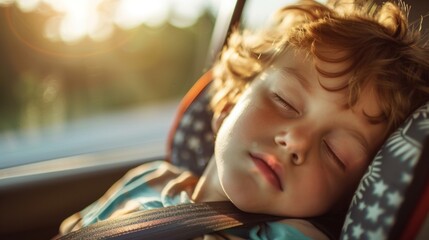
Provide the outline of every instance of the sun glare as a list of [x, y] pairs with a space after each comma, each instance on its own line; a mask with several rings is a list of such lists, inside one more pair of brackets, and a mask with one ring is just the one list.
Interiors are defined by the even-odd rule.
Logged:
[[41, 1], [42, 0], [18, 0], [17, 3], [20, 9], [25, 12], [29, 12], [35, 10], [38, 6]]
[[169, 5], [167, 1], [163, 0], [122, 0], [117, 10], [116, 14], [114, 18], [116, 24], [123, 28], [128, 29], [133, 28], [145, 22], [147, 25], [156, 27], [163, 24], [167, 20], [169, 12]]
[[209, 1], [205, 0], [0, 0], [0, 6], [4, 5], [15, 4], [24, 12], [29, 12], [37, 10], [43, 3], [59, 14], [55, 14], [49, 18], [46, 23], [44, 33], [45, 37], [53, 41], [61, 41], [71, 43], [75, 43], [85, 38], [89, 38], [96, 41], [102, 41], [108, 39], [113, 33], [115, 26], [128, 30], [137, 27], [142, 24], [152, 27], [158, 27], [168, 22], [176, 27], [183, 28], [193, 25], [204, 12], [206, 9], [210, 9], [220, 4], [214, 0]]
[[203, 1], [189, 0], [175, 0], [171, 2], [173, 11], [170, 21], [174, 26], [184, 28], [193, 25], [202, 14], [207, 6], [207, 2]]
[[[103, 0], [72, 0], [74, 1], [66, 0], [42, 0], [48, 4], [56, 11], [62, 14], [62, 17], [54, 17], [49, 19], [45, 27], [45, 36], [53, 40], [61, 40], [65, 42], [76, 42], [87, 36], [100, 36], [99, 32], [102, 30], [99, 23], [101, 18], [100, 13], [97, 9], [99, 5]], [[103, 40], [102, 36], [94, 39], [97, 40]], [[109, 34], [104, 34], [105, 38], [109, 37]]]
[[16, 1], [14, 0], [0, 0], [0, 6], [4, 5], [8, 5], [13, 3]]

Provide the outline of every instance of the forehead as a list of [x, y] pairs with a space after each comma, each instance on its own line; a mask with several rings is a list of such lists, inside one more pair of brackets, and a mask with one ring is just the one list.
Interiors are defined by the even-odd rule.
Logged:
[[[311, 92], [311, 88], [321, 90], [344, 108], [351, 108], [355, 111], [362, 113], [370, 122], [375, 123], [382, 121], [383, 112], [380, 106], [377, 90], [372, 81], [367, 81], [358, 85], [354, 88], [350, 83], [353, 79], [353, 65], [346, 52], [330, 48], [323, 48], [319, 51], [324, 55], [323, 60], [319, 57], [314, 55], [308, 51], [290, 48], [285, 51], [273, 62], [272, 67], [285, 72], [289, 75], [293, 76], [292, 81], [298, 81]], [[354, 96], [357, 99], [353, 100]]]
[[283, 52], [279, 56], [273, 64], [275, 66], [279, 68], [287, 68], [294, 69], [305, 74], [312, 75], [312, 78], [307, 78], [310, 79], [316, 80], [325, 88], [331, 90], [338, 90], [346, 87], [353, 76], [353, 62], [346, 51], [323, 46], [314, 51], [300, 49], [300, 50], [290, 47]]

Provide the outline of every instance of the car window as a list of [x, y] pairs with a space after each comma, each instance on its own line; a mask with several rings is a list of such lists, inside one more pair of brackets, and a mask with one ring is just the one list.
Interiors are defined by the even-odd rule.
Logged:
[[[144, 145], [158, 148], [157, 154], [164, 152], [164, 142], [178, 102], [193, 83], [207, 68], [206, 58], [216, 15], [220, 1], [196, 0], [24, 0], [0, 0], [0, 116], [0, 169], [25, 164], [103, 151], [128, 148], [128, 153]], [[143, 155], [140, 151], [134, 155]]]
[[[220, 5], [228, 6], [227, 1], [205, 0], [75, 0], [0, 0], [0, 63], [0, 154], [0, 169], [52, 160], [64, 163], [77, 156], [76, 162], [81, 163], [80, 156], [97, 156], [92, 164], [97, 165], [99, 161], [107, 163], [106, 156], [115, 156], [122, 152], [115, 160], [147, 158], [164, 155], [166, 138], [177, 106], [181, 98], [203, 72], [207, 70], [216, 54], [210, 51], [212, 34]], [[241, 27], [255, 29], [261, 27], [275, 9], [294, 1], [289, 0], [275, 1], [246, 0]]]

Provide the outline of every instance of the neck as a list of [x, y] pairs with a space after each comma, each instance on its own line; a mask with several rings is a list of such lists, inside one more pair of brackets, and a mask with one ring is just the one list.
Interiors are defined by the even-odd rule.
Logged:
[[198, 202], [223, 201], [229, 201], [222, 188], [219, 180], [217, 168], [214, 156], [210, 161], [203, 174], [199, 180], [197, 184], [194, 192], [192, 196], [193, 201]]

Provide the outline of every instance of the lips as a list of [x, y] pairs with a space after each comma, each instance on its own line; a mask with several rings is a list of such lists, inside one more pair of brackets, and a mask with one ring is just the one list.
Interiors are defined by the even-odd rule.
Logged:
[[281, 182], [280, 177], [282, 174], [282, 168], [278, 161], [274, 156], [270, 155], [255, 153], [249, 153], [249, 155], [254, 163], [255, 165], [265, 178], [272, 186], [281, 191], [283, 191], [283, 187]]

